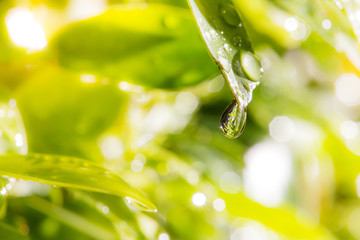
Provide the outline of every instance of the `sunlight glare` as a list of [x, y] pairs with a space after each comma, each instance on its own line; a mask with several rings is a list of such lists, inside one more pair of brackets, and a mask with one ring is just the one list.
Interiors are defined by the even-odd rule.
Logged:
[[359, 127], [357, 123], [353, 121], [344, 121], [341, 125], [341, 134], [347, 139], [353, 139], [357, 137], [359, 133]]
[[224, 199], [218, 198], [214, 200], [213, 203], [213, 207], [215, 210], [219, 212], [224, 210], [226, 206], [225, 201], [223, 200]]
[[111, 135], [101, 140], [100, 144], [100, 148], [104, 157], [108, 159], [114, 159], [118, 158], [122, 156], [124, 152], [123, 144], [120, 139], [116, 136], [115, 135]]
[[292, 158], [290, 150], [286, 146], [272, 141], [268, 140], [257, 144], [250, 148], [245, 154], [245, 164], [246, 164], [243, 175], [245, 192], [247, 196], [263, 205], [270, 207], [274, 207], [277, 206], [283, 202], [292, 174]]
[[194, 205], [199, 207], [205, 205], [205, 204], [207, 200], [206, 196], [204, 196], [206, 195], [200, 192], [195, 193], [192, 197], [192, 201]]
[[9, 10], [5, 18], [6, 27], [9, 34], [11, 40], [17, 45], [21, 47], [24, 47], [30, 50], [40, 50], [46, 47], [47, 43], [46, 37], [43, 29], [39, 22], [36, 21], [32, 13], [29, 9], [21, 7], [17, 7]]
[[285, 116], [277, 116], [270, 122], [269, 127], [270, 136], [274, 139], [279, 142], [286, 142], [290, 140], [291, 140], [294, 135], [295, 131], [295, 129], [293, 121], [289, 118]]
[[166, 233], [161, 233], [158, 238], [160, 240], [170, 240], [170, 238], [168, 234]]
[[360, 79], [354, 74], [342, 74], [335, 83], [335, 90], [337, 98], [344, 104], [347, 106], [356, 106], [360, 104], [360, 94], [359, 96], [360, 88]]

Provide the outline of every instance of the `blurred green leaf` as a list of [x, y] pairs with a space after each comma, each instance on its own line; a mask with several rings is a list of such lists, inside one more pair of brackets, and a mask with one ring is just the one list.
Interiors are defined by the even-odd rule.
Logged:
[[82, 72], [92, 73], [111, 78], [115, 81], [126, 81], [150, 87], [161, 88], [176, 88], [195, 84], [209, 78], [217, 72], [216, 66], [209, 58], [189, 13], [185, 9], [167, 6], [155, 5], [126, 5], [112, 8], [103, 14], [90, 19], [74, 23], [61, 30], [50, 44], [57, 53], [60, 64], [68, 68]]
[[[351, 146], [350, 141], [346, 145], [340, 141], [341, 140], [332, 134], [330, 134], [326, 140], [324, 144], [323, 150], [330, 154], [333, 158], [333, 163], [336, 170], [335, 173], [337, 181], [337, 186], [342, 193], [348, 194], [356, 198], [358, 193], [357, 193], [359, 186], [356, 186], [357, 177], [359, 176], [360, 168], [359, 156], [349, 150], [355, 146]], [[351, 144], [354, 145], [354, 143]]]
[[3, 193], [4, 189], [7, 189], [5, 188], [7, 183], [8, 183], [8, 180], [2, 177], [0, 177], [0, 192], [1, 190], [0, 197], [0, 216], [2, 216], [3, 211], [6, 199], [5, 196], [6, 193]]
[[84, 234], [96, 239], [118, 239], [114, 232], [112, 232], [98, 225], [97, 223], [85, 218], [84, 217], [59, 206], [43, 199], [36, 197], [27, 199], [25, 203], [30, 207], [63, 223], [83, 233]]
[[20, 233], [12, 226], [2, 222], [0, 222], [0, 233], [1, 239], [12, 240], [22, 240], [29, 239], [28, 237]]
[[21, 155], [6, 155], [0, 156], [0, 174], [22, 179], [40, 182], [48, 184], [74, 188], [111, 194], [127, 198], [130, 203], [137, 204], [145, 210], [152, 211], [156, 211], [156, 207], [140, 192], [132, 188], [116, 174], [106, 169], [101, 166], [83, 159], [72, 157], [61, 156], [41, 154], [29, 154], [25, 156]]
[[246, 218], [258, 221], [270, 228], [289, 237], [297, 239], [310, 239], [325, 240], [336, 239], [322, 227], [317, 226], [317, 223], [312, 221], [310, 218], [307, 218], [302, 215], [297, 216], [291, 207], [275, 208], [269, 208], [264, 206], [249, 199], [242, 194], [227, 194], [223, 193], [219, 195], [225, 200], [227, 209], [233, 216]]
[[[92, 158], [89, 153], [89, 150], [83, 151], [80, 146], [85, 143], [92, 144], [92, 140], [108, 128], [116, 120], [124, 105], [124, 97], [121, 91], [116, 87], [99, 83], [90, 84], [81, 82], [81, 75], [69, 72], [65, 72], [55, 68], [33, 75], [17, 92], [17, 97], [19, 108], [22, 114], [28, 137], [30, 151], [71, 155], [81, 157]], [[93, 75], [89, 78], [95, 78]], [[95, 146], [92, 151], [97, 148]]]

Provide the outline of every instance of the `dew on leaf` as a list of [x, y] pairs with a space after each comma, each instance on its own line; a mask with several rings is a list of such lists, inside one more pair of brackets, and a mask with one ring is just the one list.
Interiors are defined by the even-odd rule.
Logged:
[[221, 4], [220, 7], [220, 14], [226, 23], [230, 25], [235, 27], [239, 25], [241, 21], [236, 11], [231, 5], [227, 4]]
[[243, 72], [249, 80], [256, 82], [260, 81], [262, 77], [263, 73], [263, 69], [259, 60], [254, 54], [248, 51], [243, 51], [243, 49], [240, 53], [240, 64]]
[[229, 54], [232, 50], [232, 49], [229, 44], [225, 43], [223, 47], [224, 47], [224, 48]]
[[233, 44], [236, 46], [241, 46], [241, 44], [242, 40], [240, 36], [234, 36], [233, 39]]
[[157, 212], [157, 209], [153, 209], [148, 207], [142, 203], [138, 201], [131, 197], [125, 197], [124, 199], [127, 205], [138, 210], [149, 212]]
[[229, 138], [237, 138], [243, 131], [246, 119], [246, 109], [252, 98], [252, 92], [259, 83], [264, 71], [258, 58], [253, 54], [251, 45], [239, 15], [237, 11], [230, 1], [223, 1], [217, 0], [215, 4], [219, 6], [217, 14], [211, 11], [211, 4], [204, 0], [203, 8], [199, 8], [194, 0], [189, 0], [189, 3], [209, 51], [220, 69], [234, 97], [233, 101], [222, 114], [220, 127], [225, 136]]
[[214, 30], [213, 29], [208, 31], [205, 33], [205, 34], [208, 41], [213, 41], [217, 40], [218, 36], [218, 33]]

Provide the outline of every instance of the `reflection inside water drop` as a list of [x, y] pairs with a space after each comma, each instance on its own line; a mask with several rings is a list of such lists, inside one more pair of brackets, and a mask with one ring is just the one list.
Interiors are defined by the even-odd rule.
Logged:
[[152, 209], [148, 207], [142, 203], [138, 201], [131, 197], [126, 197], [124, 198], [126, 205], [127, 203], [128, 207], [143, 211], [150, 212], [157, 212], [157, 210], [156, 208]]
[[238, 137], [243, 131], [245, 126], [246, 120], [246, 111], [238, 105], [235, 99], [234, 98], [232, 102], [231, 103], [225, 110], [221, 117], [220, 129], [221, 129], [225, 136], [232, 139]]

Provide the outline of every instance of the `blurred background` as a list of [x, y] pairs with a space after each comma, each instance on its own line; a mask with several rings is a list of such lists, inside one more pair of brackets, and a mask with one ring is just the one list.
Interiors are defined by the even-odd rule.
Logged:
[[[245, 131], [236, 141], [225, 138], [219, 129], [220, 115], [233, 98], [218, 68], [209, 55], [185, 0], [0, 0], [0, 154], [22, 154], [33, 153], [77, 157], [102, 166], [116, 173], [133, 187], [141, 190], [157, 207], [157, 212], [142, 211], [116, 196], [47, 184], [38, 174], [44, 162], [34, 163], [34, 181], [22, 181], [22, 164], [17, 164], [13, 173], [0, 179], [0, 232], [4, 239], [192, 239], [269, 240], [292, 239], [360, 239], [360, 117], [360, 50], [360, 4], [354, 0], [269, 0], [233, 0], [242, 17], [255, 51], [265, 69], [263, 79], [255, 91], [249, 107]], [[48, 165], [57, 170], [62, 162], [47, 161]]]

